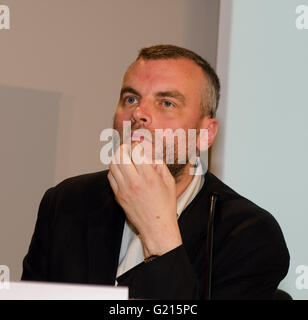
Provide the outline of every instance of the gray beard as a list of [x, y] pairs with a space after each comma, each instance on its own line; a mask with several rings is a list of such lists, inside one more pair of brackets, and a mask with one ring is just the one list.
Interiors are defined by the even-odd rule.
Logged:
[[175, 179], [176, 182], [178, 182], [183, 173], [184, 169], [185, 168], [187, 164], [167, 164], [167, 166], [170, 172]]

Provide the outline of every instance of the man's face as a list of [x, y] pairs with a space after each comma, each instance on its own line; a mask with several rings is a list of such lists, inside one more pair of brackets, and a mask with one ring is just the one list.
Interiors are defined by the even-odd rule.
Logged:
[[[180, 128], [184, 129], [187, 134], [187, 129], [200, 129], [201, 117], [201, 95], [205, 85], [205, 78], [202, 69], [191, 60], [184, 58], [177, 59], [147, 60], [140, 59], [133, 64], [128, 70], [124, 77], [120, 97], [114, 118], [114, 128], [123, 134], [123, 121], [131, 121], [132, 125], [132, 132], [137, 129], [144, 128], [152, 132], [153, 142], [155, 129], [165, 129], [169, 128], [175, 131]], [[182, 170], [185, 165], [175, 163], [174, 165], [168, 165], [169, 171], [175, 176]], [[175, 140], [174, 158], [177, 159], [177, 143]]]

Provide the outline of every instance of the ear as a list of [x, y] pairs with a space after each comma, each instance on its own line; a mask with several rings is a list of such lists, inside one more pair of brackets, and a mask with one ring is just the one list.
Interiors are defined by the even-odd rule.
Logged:
[[218, 120], [215, 118], [205, 117], [200, 120], [200, 122], [199, 131], [197, 137], [197, 141], [196, 145], [198, 150], [201, 152], [201, 151], [205, 151], [210, 148], [210, 147], [214, 141], [215, 138], [218, 130]]

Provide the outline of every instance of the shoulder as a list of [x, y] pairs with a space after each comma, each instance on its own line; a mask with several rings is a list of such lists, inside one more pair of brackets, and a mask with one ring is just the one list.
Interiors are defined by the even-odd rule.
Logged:
[[107, 183], [107, 176], [108, 170], [104, 170], [106, 171], [102, 171], [84, 174], [68, 178], [57, 184], [54, 188], [58, 190], [65, 191], [65, 190], [72, 191], [81, 191], [89, 189], [87, 188], [92, 188], [97, 187], [97, 185], [104, 187]]
[[[209, 183], [211, 189], [215, 185], [215, 191], [219, 193], [214, 220], [214, 245], [217, 255], [218, 264], [227, 259], [228, 265], [240, 269], [245, 267], [248, 270], [257, 268], [261, 273], [261, 270], [275, 270], [281, 275], [281, 279], [285, 276], [288, 270], [290, 257], [283, 233], [275, 217], [269, 212], [236, 192], [213, 175], [209, 173]], [[223, 269], [228, 266], [219, 265], [217, 269]], [[249, 272], [246, 276], [249, 277]]]
[[55, 186], [51, 188], [45, 193], [44, 198], [48, 198], [48, 200], [53, 206], [60, 207], [69, 207], [70, 210], [73, 210], [74, 208], [79, 209], [85, 205], [90, 206], [94, 206], [100, 203], [102, 197], [106, 198], [109, 194], [112, 195], [112, 191], [109, 185], [109, 180], [108, 182], [107, 175], [108, 171], [106, 170], [104, 171], [84, 174], [68, 178], [59, 183]]
[[268, 211], [238, 193], [221, 181], [213, 174], [209, 172], [209, 188], [218, 193], [219, 197], [217, 203], [215, 219], [216, 221], [215, 225], [219, 226], [228, 236], [230, 238], [237, 238], [237, 237], [251, 241], [258, 242], [263, 245], [272, 245], [277, 244], [285, 250], [286, 246], [282, 231], [275, 217]]

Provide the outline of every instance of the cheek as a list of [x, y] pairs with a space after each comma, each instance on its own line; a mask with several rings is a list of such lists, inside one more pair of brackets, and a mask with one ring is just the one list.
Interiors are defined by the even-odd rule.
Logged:
[[116, 112], [114, 116], [114, 128], [120, 131], [122, 130], [123, 126], [123, 121], [131, 121], [131, 115], [127, 113], [121, 112]]
[[174, 131], [177, 129], [183, 129], [187, 132], [188, 129], [198, 128], [197, 127], [198, 122], [193, 119], [188, 119], [188, 117], [185, 118], [187, 119], [180, 119], [164, 121], [159, 122], [163, 125], [160, 127], [165, 128], [170, 128]]
[[158, 117], [152, 116], [151, 121], [151, 127], [154, 129], [162, 129], [173, 128], [175, 125], [172, 120], [164, 118], [165, 117]]

